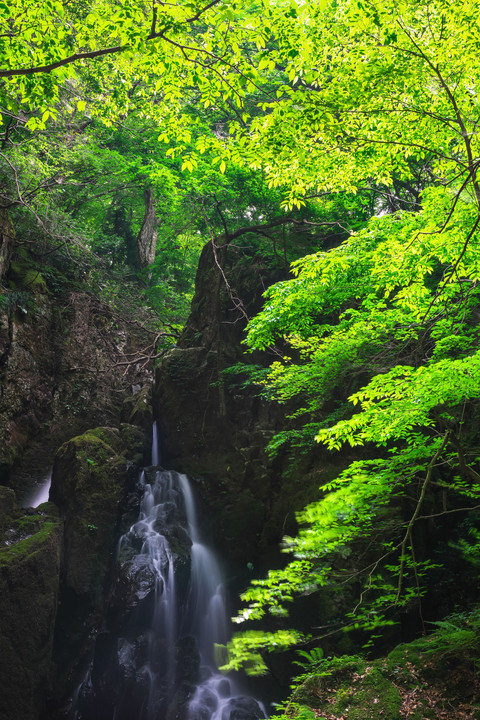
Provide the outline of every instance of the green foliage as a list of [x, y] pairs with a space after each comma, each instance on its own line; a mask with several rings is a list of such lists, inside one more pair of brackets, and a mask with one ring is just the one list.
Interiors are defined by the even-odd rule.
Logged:
[[[238, 67], [243, 81], [256, 72], [247, 67], [239, 46], [244, 41], [264, 45], [267, 31], [256, 6], [248, 13], [242, 12], [243, 23], [236, 22], [239, 14], [234, 3], [175, 3], [159, 6], [137, 1], [119, 5], [107, 0], [97, 0], [87, 8], [77, 3], [34, 3], [27, 0], [15, 0], [2, 6], [2, 28], [0, 52], [3, 62], [0, 77], [4, 78], [1, 99], [9, 111], [17, 112], [20, 102], [37, 111], [28, 121], [31, 128], [42, 128], [58, 114], [57, 104], [60, 98], [65, 102], [70, 113], [96, 112], [107, 124], [118, 114], [134, 106], [164, 122], [164, 131], [175, 126], [175, 110], [182, 101], [182, 93], [196, 87], [203, 105], [208, 105], [222, 97], [240, 105], [245, 92], [237, 78]], [[75, 90], [86, 75], [92, 92], [89, 100], [79, 97]]]
[[[270, 615], [284, 619], [297, 593], [312, 593], [318, 586], [355, 584], [359, 589], [344, 625], [376, 633], [416, 603], [420, 605], [436, 560], [416, 554], [416, 531], [423, 519], [461, 511], [466, 515], [480, 504], [480, 461], [464, 422], [480, 395], [479, 321], [480, 263], [479, 105], [476, 94], [480, 75], [479, 0], [364, 3], [357, 0], [325, 0], [243, 4], [229, 1], [161, 3], [95, 1], [87, 10], [78, 3], [15, 1], [2, 6], [0, 45], [3, 150], [0, 161], [2, 203], [13, 208], [24, 241], [38, 243], [38, 226], [43, 230], [43, 253], [52, 251], [47, 236], [71, 248], [87, 283], [94, 282], [115, 308], [139, 294], [168, 322], [179, 325], [188, 311], [193, 272], [202, 244], [220, 236], [242, 242], [232, 245], [246, 261], [265, 259], [279, 269], [292, 262], [293, 278], [267, 290], [264, 310], [250, 322], [247, 342], [255, 351], [275, 347], [277, 361], [266, 371], [250, 371], [268, 398], [288, 405], [293, 427], [271, 440], [271, 453], [289, 443], [296, 452], [314, 438], [332, 452], [355, 449], [354, 461], [299, 514], [300, 532], [283, 543], [291, 561], [247, 589], [238, 622]], [[125, 290], [134, 263], [132, 248], [143, 221], [145, 188], [156, 196], [158, 253], [139, 286]], [[294, 643], [294, 631], [263, 635], [250, 631], [232, 644], [228, 666], [262, 667], [261, 651]], [[291, 231], [270, 232], [255, 227], [277, 221], [281, 205], [290, 213]], [[476, 561], [478, 533], [457, 541], [457, 551]], [[93, 250], [104, 258], [104, 268], [80, 261]], [[351, 555], [356, 543], [369, 549], [359, 566]]]
[[283, 650], [300, 641], [301, 635], [297, 632], [293, 630], [279, 630], [273, 633], [264, 633], [256, 631], [247, 631], [241, 634], [236, 635], [228, 645], [228, 663], [221, 667], [221, 671], [226, 672], [243, 668], [250, 675], [261, 675], [267, 673], [267, 667], [259, 651], [261, 649], [271, 652], [277, 650]]
[[[294, 596], [321, 587], [358, 583], [357, 598], [344, 618], [344, 627], [377, 632], [415, 604], [420, 607], [432, 573], [439, 569], [435, 558], [417, 554], [418, 529], [426, 518], [439, 518], [445, 513], [474, 511], [480, 500], [479, 458], [464, 423], [480, 397], [480, 369], [478, 312], [480, 197], [475, 160], [478, 145], [477, 104], [471, 100], [471, 80], [479, 77], [478, 55], [474, 49], [478, 15], [466, 2], [452, 7], [442, 3], [383, 3], [381, 8], [346, 0], [301, 6], [292, 17], [286, 12], [276, 60], [286, 59], [291, 86], [283, 86], [279, 102], [269, 104], [269, 122], [255, 118], [244, 144], [264, 142], [262, 161], [268, 162], [268, 177], [273, 186], [292, 173], [290, 207], [308, 190], [353, 192], [369, 183], [391, 188], [397, 180], [409, 186], [411, 203], [388, 215], [383, 211], [338, 246], [309, 255], [292, 264], [295, 279], [275, 285], [266, 292], [264, 310], [250, 322], [247, 343], [255, 350], [276, 346], [278, 360], [270, 366], [265, 392], [293, 409], [289, 417], [311, 429], [317, 422], [316, 440], [335, 452], [354, 447], [358, 457], [332, 482], [322, 487], [319, 498], [298, 514], [299, 535], [284, 539], [284, 549], [293, 557], [283, 570], [271, 571], [266, 579], [253, 581], [242, 597], [247, 604], [237, 621], [263, 618], [266, 613], [283, 616]], [[451, 49], [463, 41], [472, 55], [467, 81], [464, 62]], [[414, 167], [422, 163], [430, 184], [420, 189]], [[362, 563], [354, 563], [351, 553], [356, 544], [369, 549]], [[279, 448], [288, 437], [285, 433], [272, 441], [270, 448]], [[472, 544], [457, 548], [475, 557]], [[348, 414], [341, 409], [347, 399], [351, 406]]]
[[[374, 527], [381, 530], [376, 559], [360, 573], [364, 579], [361, 602], [346, 624], [371, 631], [390, 623], [391, 610], [407, 607], [424, 594], [423, 578], [437, 565], [430, 560], [416, 560], [412, 528], [424, 509], [425, 496], [434, 482], [445, 490], [453, 506], [462, 498], [467, 507], [480, 501], [480, 477], [473, 468], [466, 477], [458, 447], [462, 442], [462, 415], [465, 403], [480, 396], [480, 371], [476, 329], [478, 235], [471, 236], [466, 253], [461, 254], [475, 209], [458, 199], [454, 228], [434, 233], [439, 210], [445, 203], [445, 190], [437, 188], [424, 193], [423, 211], [373, 219], [364, 229], [337, 248], [311, 256], [295, 263], [299, 278], [269, 289], [265, 309], [250, 325], [249, 344], [263, 348], [288, 329], [290, 334], [282, 336], [294, 350], [301, 349], [301, 362], [274, 363], [268, 379], [270, 390], [281, 401], [305, 394], [310, 400], [303, 412], [320, 411], [324, 402], [346, 376], [356, 369], [368, 368], [373, 380], [350, 396], [354, 414], [318, 431], [316, 439], [332, 450], [373, 444], [384, 449], [378, 457], [354, 461], [338, 478], [321, 489], [323, 497], [297, 515], [302, 528], [296, 538], [284, 538], [285, 549], [296, 557], [283, 569], [270, 572], [267, 580], [255, 580], [242, 597], [250, 604], [238, 620], [261, 618], [267, 610], [275, 615], [286, 612], [285, 603], [292, 600], [293, 594], [335, 582], [337, 560], [351, 544], [371, 535]], [[403, 496], [413, 493], [416, 498], [411, 519], [394, 518], [382, 524], [383, 508], [397, 506]], [[438, 263], [458, 269], [454, 277], [447, 273], [429, 288], [424, 281]], [[336, 319], [327, 324], [317, 319], [336, 309]], [[453, 329], [463, 342], [446, 343]], [[429, 228], [420, 248], [416, 238], [423, 228]], [[439, 469], [447, 462], [449, 475], [445, 479]], [[403, 363], [377, 373], [402, 358]], [[462, 292], [467, 282], [470, 293]], [[421, 363], [416, 359], [422, 348]]]
[[20, 310], [25, 315], [28, 311], [28, 307], [31, 301], [31, 294], [25, 291], [9, 290], [11, 291], [6, 291], [0, 295], [0, 306], [10, 318], [16, 310]]
[[298, 649], [296, 654], [303, 658], [303, 661], [295, 661], [295, 664], [308, 671], [312, 671], [320, 666], [324, 659], [324, 654], [322, 648], [316, 647], [309, 651]]
[[157, 245], [157, 253], [154, 263], [144, 271], [144, 275], [150, 275], [145, 295], [150, 305], [162, 316], [180, 322], [187, 317], [194, 289], [195, 272], [204, 242], [201, 236], [197, 234], [182, 234], [177, 236], [175, 240], [162, 238]]
[[429, 635], [398, 646], [386, 656], [372, 661], [359, 656], [326, 657], [308, 672], [294, 678], [291, 698], [277, 709], [276, 720], [294, 719], [313, 713], [316, 718], [342, 718], [346, 716], [362, 720], [366, 717], [379, 719], [400, 720], [406, 713], [415, 718], [457, 717], [463, 712], [469, 712], [474, 718], [477, 708], [476, 703], [478, 696], [475, 691], [466, 698], [465, 687], [475, 688], [479, 653], [478, 608], [473, 611], [455, 614], [433, 625], [435, 630]]

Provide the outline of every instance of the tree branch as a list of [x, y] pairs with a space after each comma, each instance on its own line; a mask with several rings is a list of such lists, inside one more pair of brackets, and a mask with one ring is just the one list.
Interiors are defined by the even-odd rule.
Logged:
[[[44, 73], [49, 73], [56, 69], [72, 64], [80, 60], [90, 59], [120, 53], [128, 49], [130, 45], [118, 45], [97, 50], [85, 52], [77, 52], [62, 59], [48, 64], [36, 66], [28, 68], [19, 68], [0, 70], [0, 77], [26, 76]], [[147, 42], [162, 38], [173, 44], [177, 44], [165, 37], [166, 29], [159, 32], [156, 31], [157, 15], [157, 7], [153, 8], [151, 29], [145, 40]], [[190, 24], [200, 19], [202, 15], [212, 7], [219, 3], [222, 0], [213, 0], [199, 10], [195, 15], [183, 21], [183, 24], [188, 23]], [[196, 50], [201, 51], [201, 48], [187, 48]]]
[[443, 437], [442, 443], [435, 453], [428, 465], [425, 479], [423, 483], [419, 498], [414, 512], [408, 523], [406, 531], [400, 549], [400, 562], [398, 584], [397, 589], [396, 604], [399, 601], [402, 589], [405, 566], [405, 558], [407, 543], [410, 538], [412, 543], [412, 529], [420, 513], [432, 475], [436, 463], [443, 451], [451, 435], [451, 431], [447, 430]]

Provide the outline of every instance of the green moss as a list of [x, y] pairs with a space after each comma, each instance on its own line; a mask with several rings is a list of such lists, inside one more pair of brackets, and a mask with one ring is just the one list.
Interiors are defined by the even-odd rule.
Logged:
[[345, 686], [337, 692], [334, 708], [340, 710], [349, 708], [348, 714], [349, 720], [362, 720], [367, 717], [377, 720], [387, 717], [391, 720], [398, 718], [401, 705], [401, 697], [397, 688], [380, 672], [378, 668], [366, 666], [363, 674], [353, 676], [351, 685]]
[[468, 708], [468, 717], [479, 717], [479, 694], [477, 672], [480, 662], [480, 607], [468, 613], [459, 614], [433, 624], [437, 630], [430, 635], [399, 646], [382, 659], [370, 661], [354, 656], [323, 659], [305, 667], [312, 671], [299, 677], [284, 717], [302, 719], [305, 708], [313, 710], [318, 720], [325, 716], [331, 720], [401, 720], [408, 716], [412, 720], [435, 720], [440, 716], [448, 720], [456, 720], [456, 709], [461, 709], [462, 718]]
[[67, 585], [79, 595], [87, 595], [93, 606], [101, 602], [105, 574], [108, 570], [114, 545], [114, 534], [118, 512], [118, 505], [125, 491], [126, 469], [125, 444], [118, 430], [106, 427], [100, 427], [88, 431], [64, 444], [57, 453], [52, 480], [51, 497], [58, 505], [65, 520], [64, 568]]
[[57, 528], [59, 521], [50, 519], [45, 521], [38, 531], [31, 535], [9, 546], [0, 549], [0, 567], [4, 567], [14, 563], [33, 557], [37, 552], [41, 551], [52, 533]]
[[108, 452], [110, 456], [117, 453], [121, 450], [121, 439], [118, 431], [112, 428], [104, 427], [100, 427], [98, 428], [90, 429], [81, 435], [74, 438], [70, 441], [78, 448], [84, 447], [86, 445], [92, 445], [98, 448], [102, 447]]
[[10, 270], [12, 280], [15, 285], [24, 289], [30, 290], [35, 293], [40, 293], [45, 294], [49, 292], [45, 279], [40, 271], [27, 262], [17, 260], [12, 262]]

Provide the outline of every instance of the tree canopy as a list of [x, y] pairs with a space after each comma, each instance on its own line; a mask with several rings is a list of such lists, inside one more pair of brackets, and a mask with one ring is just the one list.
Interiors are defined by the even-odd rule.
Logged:
[[[288, 204], [309, 192], [347, 190], [360, 193], [374, 185], [379, 198], [396, 196], [400, 204], [393, 214], [378, 202], [376, 216], [338, 247], [302, 258], [292, 265], [296, 278], [268, 289], [264, 309], [249, 325], [248, 343], [254, 350], [277, 346], [277, 355], [265, 382], [267, 394], [281, 402], [296, 403], [294, 430], [278, 435], [269, 446], [273, 453], [289, 442], [294, 448], [315, 439], [334, 452], [346, 446], [367, 449], [332, 482], [321, 487], [321, 498], [299, 514], [300, 533], [283, 541], [291, 559], [283, 570], [271, 571], [266, 580], [255, 580], [243, 596], [247, 606], [236, 621], [285, 615], [294, 596], [321, 586], [340, 587], [349, 581], [348, 561], [349, 547], [363, 538], [370, 548], [361, 571], [356, 567], [349, 580], [361, 586], [344, 626], [372, 631], [396, 621], [405, 609], [416, 605], [422, 618], [422, 600], [438, 559], [418, 552], [417, 537], [421, 520], [437, 523], [454, 512], [467, 519], [471, 538], [461, 542], [470, 559], [475, 556], [480, 491], [479, 458], [465, 420], [477, 412], [480, 375], [478, 365], [478, 227], [479, 223], [478, 162], [478, 14], [471, 4], [405, 2], [377, 4], [347, 1], [302, 5], [286, 20], [276, 59], [284, 58], [289, 82], [263, 118], [254, 118], [245, 146], [261, 142], [271, 184], [293, 177]], [[252, 647], [275, 646], [250, 630], [232, 643], [230, 668], [246, 662], [261, 670], [263, 662], [252, 654]], [[276, 645], [297, 642], [298, 636], [280, 630]], [[298, 430], [298, 419], [304, 417], [303, 432]]]

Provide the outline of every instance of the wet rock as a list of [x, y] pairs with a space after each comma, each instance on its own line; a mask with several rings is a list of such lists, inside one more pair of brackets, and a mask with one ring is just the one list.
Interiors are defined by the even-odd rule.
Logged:
[[176, 648], [176, 679], [178, 683], [188, 682], [193, 684], [198, 682], [199, 678], [200, 662], [200, 656], [196, 640], [191, 636], [187, 636], [180, 639]]
[[111, 562], [111, 556], [114, 546], [115, 529], [119, 515], [119, 503], [124, 495], [126, 479], [126, 464], [120, 432], [112, 428], [97, 428], [72, 439], [60, 448], [55, 459], [50, 496], [51, 500], [56, 503], [65, 519], [63, 574], [66, 586], [77, 595], [87, 595], [92, 606], [100, 606], [103, 599], [103, 584]]
[[117, 572], [112, 594], [109, 602], [112, 612], [121, 613], [126, 616], [135, 608], [149, 595], [155, 591], [156, 587], [158, 592], [162, 591], [162, 587], [158, 587], [157, 580], [157, 575], [150, 559], [145, 556], [139, 555], [135, 555], [132, 559], [121, 564]]
[[0, 544], [0, 718], [20, 720], [36, 720], [43, 706], [50, 678], [54, 628], [58, 600], [62, 526], [55, 507], [50, 504], [44, 504], [39, 512], [34, 513], [24, 512], [12, 506], [12, 491], [0, 488], [0, 521], [4, 529]]
[[255, 699], [247, 696], [236, 696], [238, 697], [230, 698], [229, 700], [222, 710], [221, 720], [258, 720], [261, 718], [265, 718], [265, 713]]

